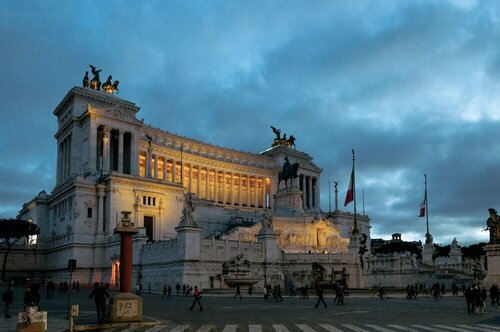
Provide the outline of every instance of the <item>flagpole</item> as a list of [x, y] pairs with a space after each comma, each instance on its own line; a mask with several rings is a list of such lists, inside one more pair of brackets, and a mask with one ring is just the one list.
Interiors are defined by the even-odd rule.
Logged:
[[353, 169], [353, 191], [354, 211], [354, 220], [352, 234], [358, 234], [359, 232], [357, 222], [356, 202], [356, 198], [355, 179], [355, 153], [354, 149], [352, 149]]
[[428, 203], [427, 186], [427, 178], [426, 174], [424, 174], [425, 184], [425, 192], [424, 196], [425, 204], [426, 222], [426, 227], [427, 233], [426, 232], [426, 237], [427, 239], [429, 234], [430, 236], [429, 225], [428, 216], [429, 212], [428, 207]]

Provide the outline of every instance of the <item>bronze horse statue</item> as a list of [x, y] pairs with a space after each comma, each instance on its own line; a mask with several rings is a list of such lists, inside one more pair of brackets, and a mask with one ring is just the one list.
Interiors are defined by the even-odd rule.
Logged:
[[287, 188], [287, 182], [290, 178], [291, 186], [293, 185], [293, 179], [298, 177], [298, 176], [297, 172], [299, 167], [299, 163], [295, 163], [290, 166], [285, 169], [285, 170], [278, 173], [278, 190], [279, 188], [280, 183], [283, 179], [285, 181], [285, 185]]

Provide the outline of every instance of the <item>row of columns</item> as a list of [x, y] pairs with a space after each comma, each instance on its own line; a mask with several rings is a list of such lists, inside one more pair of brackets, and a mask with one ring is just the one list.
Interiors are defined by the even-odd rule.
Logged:
[[[222, 201], [223, 204], [254, 206], [258, 206], [265, 207], [266, 203], [267, 186], [268, 178], [263, 176], [230, 172], [207, 166], [195, 165], [189, 163], [188, 178], [186, 186], [187, 191], [194, 193], [200, 198], [204, 195], [207, 200], [215, 202]], [[178, 161], [154, 154], [149, 150], [146, 155], [145, 174], [148, 177], [167, 182], [170, 176], [172, 182], [176, 183], [177, 173], [176, 167]], [[194, 169], [198, 170], [197, 175], [196, 188], [194, 188]], [[202, 170], [206, 171], [206, 178], [204, 186], [202, 184]], [[168, 174], [167, 165], [169, 161], [172, 163], [171, 174]], [[253, 197], [252, 197], [250, 182], [253, 177], [254, 188]], [[162, 159], [163, 165], [162, 173], [160, 177], [159, 162]], [[226, 190], [226, 177], [230, 176], [230, 184]], [[260, 194], [258, 184], [259, 179], [262, 183], [262, 189]], [[244, 187], [246, 187], [246, 198], [243, 203], [243, 195]], [[183, 162], [179, 162], [181, 170], [187, 165]], [[222, 176], [221, 187], [219, 189], [219, 175]], [[210, 180], [210, 173], [214, 173], [214, 180]], [[185, 174], [181, 171], [181, 183]], [[238, 176], [238, 180], [235, 185], [234, 176]], [[246, 178], [246, 186], [243, 186], [243, 178]]]
[[[138, 174], [137, 169], [132, 166], [136, 165], [138, 160], [138, 151], [133, 142], [134, 136], [131, 132], [105, 126], [100, 126], [103, 131], [103, 135], [101, 139], [102, 149], [102, 155], [98, 155], [97, 148], [91, 149], [97, 155], [95, 156], [97, 163], [96, 171], [105, 171], [107, 172], [112, 170], [111, 157], [111, 152], [110, 143], [111, 145], [112, 132], [118, 132], [118, 140], [117, 163], [117, 169], [113, 170], [120, 173], [124, 173], [123, 165], [124, 167], [124, 134], [127, 133], [131, 135], [130, 142], [131, 140], [130, 149], [130, 165], [129, 170], [130, 174]], [[93, 136], [97, 138], [99, 136], [95, 135]]]
[[319, 208], [319, 183], [318, 178], [313, 176], [301, 175], [300, 177], [301, 183], [301, 187], [303, 194], [303, 201], [302, 199], [303, 208], [306, 209]]
[[70, 176], [71, 172], [71, 152], [72, 134], [66, 136], [63, 140], [59, 142], [58, 147], [58, 155], [57, 176], [58, 183], [63, 181]]

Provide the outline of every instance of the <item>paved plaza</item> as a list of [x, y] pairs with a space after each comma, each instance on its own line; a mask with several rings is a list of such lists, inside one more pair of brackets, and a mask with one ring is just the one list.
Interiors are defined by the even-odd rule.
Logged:
[[[286, 332], [301, 331], [309, 332], [316, 331], [380, 331], [384, 332], [399, 331], [448, 331], [463, 332], [480, 331], [485, 332], [500, 331], [500, 307], [487, 305], [485, 315], [468, 315], [464, 298], [448, 295], [436, 301], [422, 297], [417, 300], [408, 300], [401, 294], [386, 300], [375, 299], [369, 294], [346, 296], [345, 305], [333, 304], [333, 295], [326, 294], [327, 309], [322, 306], [314, 308], [316, 297], [311, 295], [309, 300], [303, 300], [296, 297], [285, 297], [283, 302], [265, 301], [261, 296], [245, 297], [241, 300], [235, 299], [228, 295], [204, 295], [201, 300], [205, 310], [201, 311], [196, 307], [192, 312], [188, 310], [194, 298], [175, 295], [169, 299], [163, 298], [158, 294], [144, 294], [144, 313], [147, 326], [121, 326], [105, 325], [96, 331], [158, 332], [205, 331], [247, 331], [251, 332], [268, 331]], [[42, 298], [41, 309], [47, 311], [49, 319], [48, 331], [63, 331], [67, 329], [66, 312], [67, 295], [56, 293], [53, 299]], [[76, 320], [77, 328], [95, 328], [96, 318], [93, 301], [88, 298], [91, 290], [82, 290], [77, 293], [71, 293], [71, 303], [80, 305], [80, 315]], [[0, 320], [0, 331], [5, 332], [16, 331], [16, 321], [12, 318]], [[22, 289], [16, 289], [12, 313], [22, 309]]]

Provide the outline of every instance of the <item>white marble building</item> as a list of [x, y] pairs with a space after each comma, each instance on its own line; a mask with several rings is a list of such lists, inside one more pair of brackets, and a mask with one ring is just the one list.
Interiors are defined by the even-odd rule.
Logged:
[[[134, 277], [157, 288], [164, 283], [195, 283], [204, 288], [223, 288], [229, 286], [224, 280], [223, 265], [241, 253], [253, 267], [252, 271], [261, 286], [265, 280], [283, 284], [291, 280], [297, 285], [313, 281], [312, 264], [316, 262], [325, 268], [324, 280], [336, 278], [342, 269], [352, 287], [363, 286], [357, 242], [351, 240], [353, 214], [336, 211], [327, 217], [320, 209], [320, 169], [309, 155], [286, 145], [276, 144], [260, 153], [238, 151], [209, 144], [161, 130], [145, 124], [135, 117], [140, 108], [133, 103], [109, 94], [88, 88], [73, 87], [53, 111], [59, 124], [55, 136], [58, 148], [56, 184], [49, 195], [44, 191], [23, 206], [18, 218], [31, 219], [42, 228], [38, 239], [35, 272], [41, 279], [51, 276], [53, 280], [66, 280], [67, 259], [77, 259], [77, 269], [73, 278], [83, 283], [100, 281], [118, 284], [119, 237], [113, 234], [122, 211], [131, 211], [133, 223], [142, 230], [134, 239]], [[293, 188], [278, 187], [278, 178], [285, 158], [300, 165]], [[178, 228], [187, 194], [192, 194], [197, 228]], [[260, 221], [267, 207], [273, 214], [273, 234], [262, 234]], [[370, 239], [369, 217], [356, 216], [360, 231]]]

